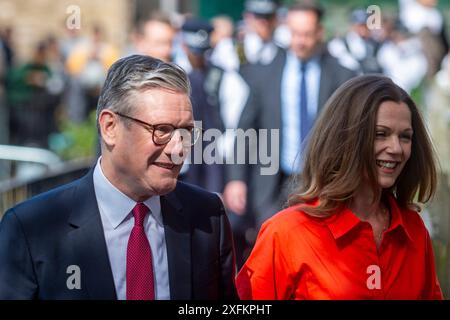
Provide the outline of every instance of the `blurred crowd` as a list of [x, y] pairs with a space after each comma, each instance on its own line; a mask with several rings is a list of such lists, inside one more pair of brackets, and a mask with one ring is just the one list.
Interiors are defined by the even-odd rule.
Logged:
[[[206, 21], [187, 14], [174, 18], [158, 12], [149, 13], [148, 17], [138, 22], [130, 35], [130, 42], [123, 51], [105, 41], [101, 26], [94, 26], [89, 35], [80, 35], [78, 30], [67, 30], [65, 37], [58, 39], [52, 36], [38, 42], [30, 61], [23, 63], [17, 60], [14, 39], [14, 30], [6, 27], [0, 31], [0, 110], [8, 129], [0, 143], [49, 148], [51, 134], [58, 131], [61, 121], [83, 122], [96, 107], [100, 89], [110, 65], [120, 57], [136, 53], [148, 55], [167, 61], [172, 61], [183, 67], [189, 75], [192, 86], [192, 99], [195, 119], [202, 121], [203, 129], [216, 128], [224, 134], [216, 142], [218, 151], [224, 158], [234, 147], [234, 136], [226, 133], [226, 129], [253, 127], [270, 129], [285, 127], [281, 130], [280, 173], [262, 180], [254, 175], [254, 167], [228, 169], [219, 164], [204, 165], [186, 164], [181, 178], [223, 195], [230, 212], [237, 243], [238, 257], [242, 263], [255, 236], [254, 232], [262, 221], [278, 210], [286, 198], [287, 180], [296, 173], [295, 157], [300, 151], [300, 142], [304, 137], [303, 132], [296, 132], [298, 122], [290, 121], [292, 104], [303, 103], [312, 122], [327, 99], [342, 82], [357, 74], [382, 73], [390, 77], [405, 90], [417, 97], [429, 124], [441, 162], [441, 195], [435, 203], [436, 210], [448, 210], [450, 185], [450, 54], [444, 17], [437, 7], [437, 0], [398, 0], [398, 14], [383, 11], [379, 27], [371, 28], [367, 20], [375, 18], [363, 8], [353, 8], [348, 14], [348, 30], [343, 34], [333, 34], [327, 39], [322, 20], [333, 13], [324, 11], [313, 2], [305, 2], [293, 10], [298, 16], [290, 15], [291, 10], [274, 0], [247, 0], [241, 21], [235, 22], [229, 17], [220, 15]], [[302, 128], [311, 127], [311, 122], [301, 123]], [[439, 234], [448, 242], [448, 232]], [[449, 226], [449, 220], [439, 222]]]

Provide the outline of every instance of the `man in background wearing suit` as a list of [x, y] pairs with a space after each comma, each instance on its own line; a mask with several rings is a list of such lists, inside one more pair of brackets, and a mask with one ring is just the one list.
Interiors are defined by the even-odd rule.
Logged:
[[81, 179], [33, 198], [8, 210], [0, 224], [0, 299], [232, 299], [237, 298], [234, 282], [235, 266], [231, 231], [222, 203], [216, 194], [176, 181], [186, 152], [199, 137], [201, 130], [194, 127], [190, 99], [190, 85], [185, 73], [177, 66], [147, 56], [133, 55], [117, 61], [110, 69], [99, 100], [97, 114], [102, 154], [93, 170]]
[[[240, 119], [239, 127], [244, 130], [253, 129], [280, 129], [279, 153], [271, 156], [279, 161], [280, 169], [276, 175], [261, 175], [261, 165], [234, 165], [230, 171], [224, 195], [225, 202], [232, 211], [242, 215], [252, 213], [257, 228], [268, 218], [280, 209], [287, 197], [287, 181], [301, 170], [301, 150], [310, 129], [326, 101], [341, 84], [355, 75], [353, 72], [343, 67], [327, 52], [323, 42], [324, 31], [321, 23], [322, 9], [313, 3], [305, 3], [294, 4], [288, 11], [287, 24], [291, 33], [291, 45], [288, 51], [280, 50], [270, 65], [256, 65], [248, 74], [247, 79], [251, 89], [251, 93]], [[256, 155], [258, 151], [255, 145], [250, 145], [250, 153]], [[267, 150], [274, 150], [270, 143]]]

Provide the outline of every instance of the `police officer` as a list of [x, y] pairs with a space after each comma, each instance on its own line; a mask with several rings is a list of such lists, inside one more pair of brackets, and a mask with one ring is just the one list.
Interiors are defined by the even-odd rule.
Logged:
[[[224, 132], [224, 125], [220, 113], [220, 108], [219, 93], [224, 71], [220, 68], [211, 64], [207, 58], [208, 53], [210, 50], [210, 35], [213, 29], [210, 23], [199, 19], [192, 18], [185, 21], [182, 27], [182, 36], [184, 49], [191, 65], [192, 69], [188, 74], [192, 89], [191, 98], [195, 121], [201, 121], [201, 125], [204, 130], [213, 129], [217, 129]], [[198, 159], [199, 153], [195, 149], [191, 155], [191, 162], [187, 171], [183, 177], [184, 181], [190, 182], [213, 192], [222, 192], [224, 185], [224, 170], [223, 165], [216, 163], [206, 164], [204, 159]], [[202, 142], [202, 154], [209, 142]], [[194, 163], [194, 161], [202, 160], [201, 163]], [[211, 143], [217, 143], [217, 141], [211, 141]]]
[[347, 34], [342, 37], [335, 38], [329, 42], [328, 47], [329, 52], [336, 58], [338, 59], [341, 64], [349, 69], [365, 74], [372, 73], [381, 73], [382, 70], [377, 60], [377, 54], [381, 44], [375, 41], [367, 25], [367, 22], [369, 17], [365, 9], [359, 8], [352, 11], [350, 17], [350, 22], [351, 26]]
[[270, 64], [275, 57], [279, 47], [274, 40], [274, 32], [277, 25], [277, 18], [276, 14], [278, 7], [277, 1], [273, 0], [247, 0], [245, 4], [244, 20], [245, 26], [244, 35], [242, 41], [238, 45], [238, 50], [241, 60], [241, 64], [249, 63], [252, 64], [261, 64], [265, 65]]

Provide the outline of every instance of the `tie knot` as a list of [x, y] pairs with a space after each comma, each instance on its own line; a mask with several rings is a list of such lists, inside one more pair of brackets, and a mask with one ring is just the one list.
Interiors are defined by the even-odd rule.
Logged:
[[137, 203], [133, 209], [132, 212], [133, 215], [135, 220], [135, 226], [143, 226], [144, 220], [146, 216], [149, 211], [149, 208], [143, 203]]
[[300, 64], [300, 69], [303, 74], [306, 70], [307, 66], [307, 61], [301, 61]]

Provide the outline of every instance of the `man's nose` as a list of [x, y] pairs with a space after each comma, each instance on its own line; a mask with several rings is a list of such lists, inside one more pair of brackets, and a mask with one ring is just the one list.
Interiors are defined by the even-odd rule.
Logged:
[[187, 152], [185, 145], [186, 143], [184, 140], [187, 138], [183, 136], [179, 130], [175, 130], [171, 139], [167, 145], [165, 146], [164, 151], [170, 157], [171, 161], [175, 164], [180, 164], [184, 161], [184, 157]]

